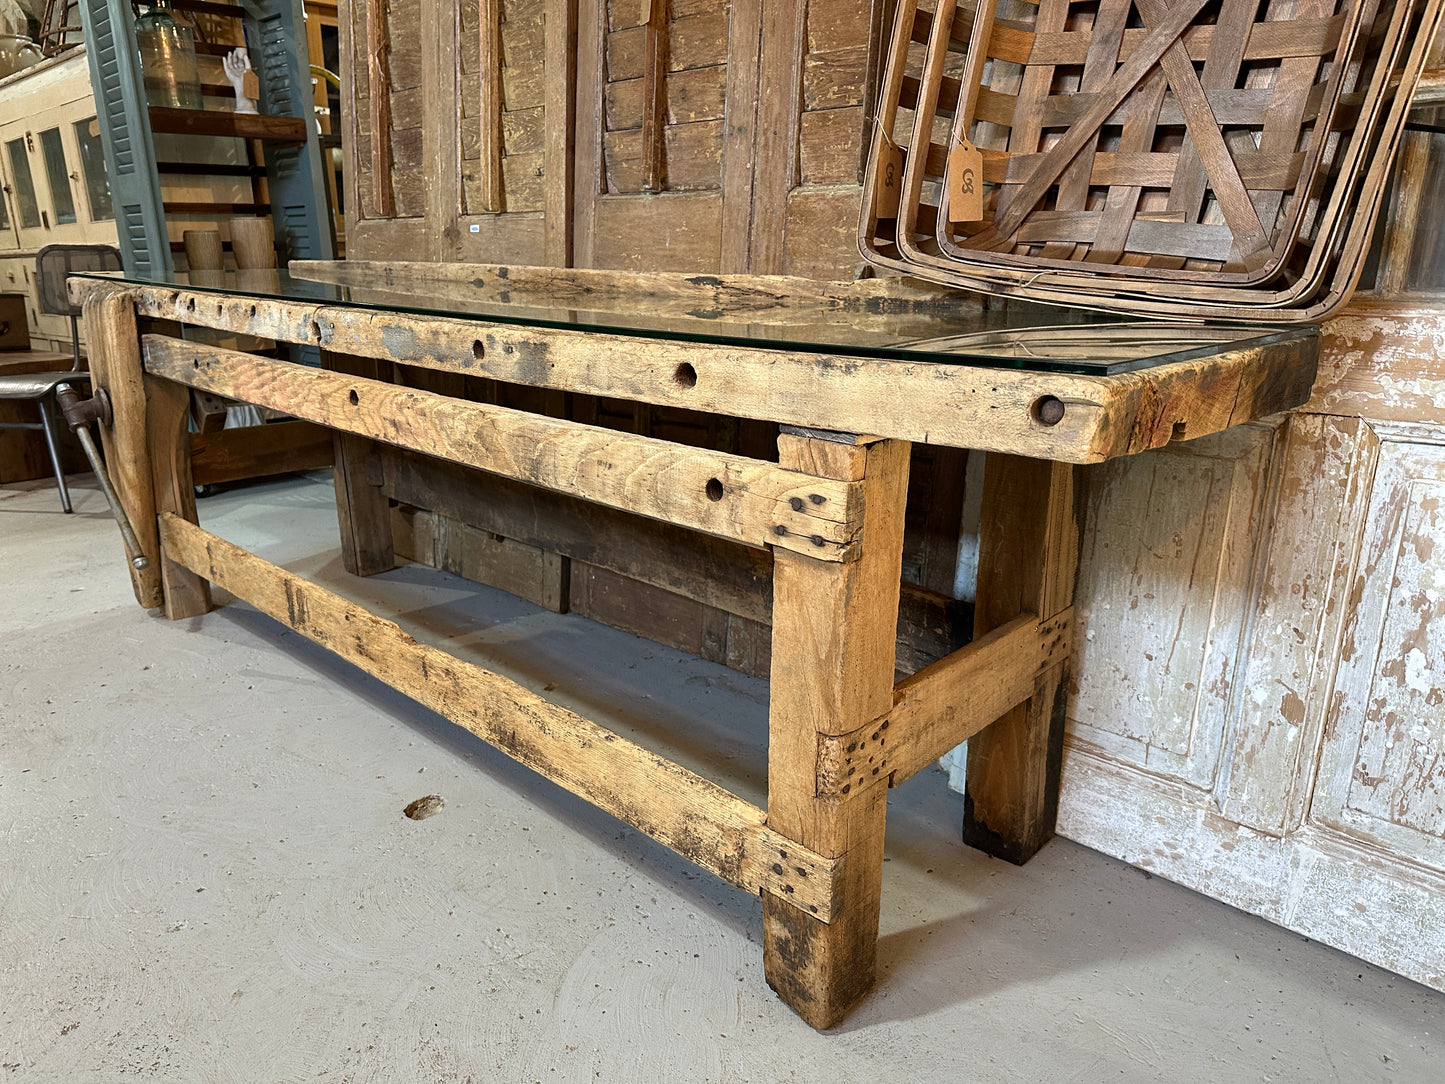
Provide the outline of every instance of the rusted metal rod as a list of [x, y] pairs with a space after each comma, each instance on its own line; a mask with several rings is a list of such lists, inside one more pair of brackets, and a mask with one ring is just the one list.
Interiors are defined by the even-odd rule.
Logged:
[[149, 562], [114, 488], [88, 428], [90, 421], [108, 423], [111, 413], [109, 401], [103, 389], [98, 389], [92, 398], [82, 399], [79, 392], [68, 383], [56, 386], [56, 397], [68, 424], [77, 437], [92, 468], [119, 527], [133, 567], [140, 571], [150, 566]]

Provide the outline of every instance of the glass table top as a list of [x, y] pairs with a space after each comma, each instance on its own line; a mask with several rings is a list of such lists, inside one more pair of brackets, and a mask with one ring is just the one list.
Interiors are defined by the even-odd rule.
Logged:
[[634, 337], [813, 353], [824, 356], [1103, 375], [1120, 373], [1242, 349], [1307, 340], [1318, 335], [1314, 326], [1165, 323], [963, 293], [902, 301], [871, 296], [846, 297], [848, 286], [815, 298], [750, 300], [724, 308], [715, 301], [714, 276], [676, 275], [679, 291], [644, 295], [618, 290], [599, 292], [574, 285], [561, 304], [557, 292], [526, 281], [450, 281], [414, 280], [365, 285], [317, 281], [278, 271], [197, 272], [143, 278], [119, 273], [78, 273], [83, 277], [285, 301], [480, 320], [503, 325], [597, 332]]

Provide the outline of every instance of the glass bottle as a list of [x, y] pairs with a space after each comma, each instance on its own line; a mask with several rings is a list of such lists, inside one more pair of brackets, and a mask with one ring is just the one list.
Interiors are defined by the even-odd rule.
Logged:
[[170, 0], [157, 0], [151, 8], [136, 19], [135, 28], [148, 104], [154, 107], [202, 109], [203, 103], [192, 30], [175, 18], [170, 9]]

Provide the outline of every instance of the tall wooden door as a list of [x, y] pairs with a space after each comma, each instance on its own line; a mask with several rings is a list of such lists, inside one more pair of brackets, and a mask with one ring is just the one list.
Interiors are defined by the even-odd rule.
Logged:
[[880, 0], [763, 0], [751, 4], [718, 0], [580, 0], [578, 30], [578, 84], [574, 202], [577, 265], [615, 268], [798, 274], [847, 278], [860, 262], [854, 241], [873, 25], [883, 17]]
[[343, 75], [343, 131], [347, 142], [348, 244], [352, 258], [566, 265], [569, 261], [571, 220], [568, 205], [574, 64], [575, 0], [369, 0], [354, 5], [342, 23], [343, 51], [350, 63]]

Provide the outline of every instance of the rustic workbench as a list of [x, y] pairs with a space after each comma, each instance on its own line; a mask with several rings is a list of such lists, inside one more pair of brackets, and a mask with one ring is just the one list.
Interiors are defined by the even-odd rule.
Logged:
[[[292, 265], [306, 280], [268, 271], [159, 282], [76, 277], [71, 294], [84, 300], [95, 380], [115, 409], [102, 435], [117, 484], [152, 566], [132, 573], [138, 601], [175, 619], [206, 612], [213, 582], [763, 901], [766, 977], [779, 995], [815, 1027], [831, 1027], [873, 984], [887, 787], [970, 738], [965, 838], [996, 855], [1023, 862], [1053, 834], [1078, 541], [1073, 467], [1218, 431], [1304, 402], [1314, 379], [1318, 343], [1313, 330], [1132, 326], [1094, 316], [1035, 309], [995, 310], [892, 279], [833, 284], [756, 277], [676, 276], [477, 266], [341, 265]], [[772, 558], [772, 640], [766, 810], [503, 677], [417, 642], [393, 623], [197, 527], [187, 443], [189, 388], [269, 407], [333, 429], [343, 560], [353, 574], [384, 572], [395, 563], [385, 479], [396, 448], [756, 548]], [[895, 642], [910, 441], [987, 451], [974, 641], [895, 685]], [[404, 386], [393, 375], [418, 369], [781, 423], [776, 460], [744, 457]], [[295, 344], [302, 365], [216, 345], [216, 332]]]

